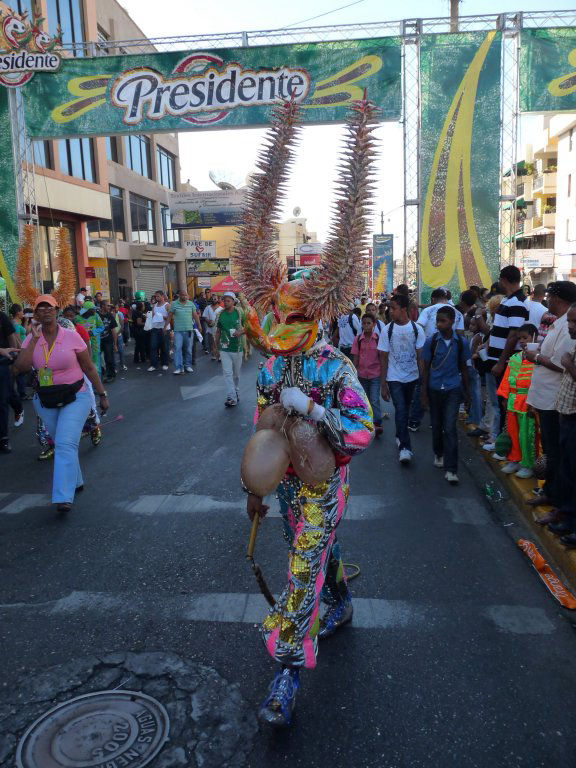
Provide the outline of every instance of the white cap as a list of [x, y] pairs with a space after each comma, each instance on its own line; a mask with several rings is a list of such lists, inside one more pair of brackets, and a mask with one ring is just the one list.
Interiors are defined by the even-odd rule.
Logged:
[[231, 291], [227, 291], [222, 294], [223, 297], [229, 297], [235, 300], [236, 299], [236, 295]]

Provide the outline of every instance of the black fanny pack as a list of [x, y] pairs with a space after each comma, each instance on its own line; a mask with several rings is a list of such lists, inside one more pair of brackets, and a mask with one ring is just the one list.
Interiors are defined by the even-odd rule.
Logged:
[[71, 384], [64, 384], [41, 387], [37, 387], [37, 392], [41, 405], [46, 408], [59, 408], [68, 405], [76, 400], [76, 394], [82, 387], [84, 383], [83, 379]]

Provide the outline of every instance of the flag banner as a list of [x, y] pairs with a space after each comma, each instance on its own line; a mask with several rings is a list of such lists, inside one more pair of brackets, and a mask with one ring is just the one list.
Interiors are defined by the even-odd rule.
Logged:
[[422, 135], [421, 142], [421, 224], [420, 267], [421, 287], [425, 293], [431, 288], [445, 286], [457, 294], [471, 284], [489, 286], [498, 274], [500, 167], [499, 151], [500, 123], [500, 32], [423, 35], [421, 46]]
[[393, 242], [394, 236], [391, 234], [384, 234], [380, 235], [373, 235], [373, 253], [372, 276], [372, 295], [376, 297], [385, 292], [391, 292], [393, 289]]
[[268, 123], [270, 107], [280, 99], [293, 98], [302, 105], [304, 123], [326, 123], [343, 120], [352, 101], [362, 98], [365, 87], [370, 99], [381, 108], [381, 120], [399, 120], [401, 108], [401, 40], [398, 36], [375, 39], [222, 49], [189, 52], [177, 51], [127, 55], [63, 59], [57, 72], [48, 73], [38, 72], [24, 87], [28, 133], [34, 138], [190, 131], [206, 128], [228, 128], [264, 125]]
[[576, 111], [576, 28], [523, 29], [519, 63], [520, 91], [520, 108], [522, 112], [568, 111], [572, 112]]

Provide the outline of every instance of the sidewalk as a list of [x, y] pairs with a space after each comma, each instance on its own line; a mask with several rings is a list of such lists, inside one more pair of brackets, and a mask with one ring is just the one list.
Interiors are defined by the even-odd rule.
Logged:
[[576, 550], [570, 550], [563, 546], [559, 537], [548, 531], [546, 526], [539, 525], [536, 520], [545, 515], [551, 508], [544, 505], [534, 508], [527, 506], [525, 502], [534, 497], [532, 489], [538, 485], [538, 481], [534, 477], [529, 479], [522, 479], [512, 475], [503, 473], [499, 470], [507, 462], [501, 462], [493, 459], [490, 452], [482, 450], [481, 443], [476, 439], [468, 437], [464, 428], [464, 433], [469, 444], [473, 445], [494, 473], [497, 479], [507, 490], [511, 499], [515, 502], [524, 520], [533, 534], [536, 545], [551, 565], [557, 564], [569, 581], [570, 588], [576, 592]]

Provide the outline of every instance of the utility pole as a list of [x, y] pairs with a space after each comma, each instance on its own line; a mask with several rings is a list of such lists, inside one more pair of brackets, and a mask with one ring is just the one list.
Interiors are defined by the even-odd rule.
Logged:
[[450, 0], [450, 33], [457, 33], [459, 30], [459, 25], [458, 21], [459, 17], [459, 4], [460, 0]]
[[381, 211], [380, 222], [381, 220], [381, 235], [385, 234], [384, 233], [384, 213], [385, 212]]

